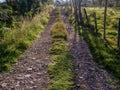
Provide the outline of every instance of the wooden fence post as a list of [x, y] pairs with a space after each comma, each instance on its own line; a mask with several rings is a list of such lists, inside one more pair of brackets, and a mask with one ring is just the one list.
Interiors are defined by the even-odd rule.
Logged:
[[120, 19], [119, 17], [119, 21], [118, 30], [118, 46], [120, 49]]
[[86, 16], [87, 23], [89, 26], [89, 21], [86, 9], [84, 7], [85, 18]]
[[98, 32], [97, 23], [96, 12], [94, 12], [94, 21], [95, 25], [96, 35]]
[[105, 4], [104, 17], [104, 33], [103, 38], [106, 39], [106, 25], [107, 21], [106, 23], [107, 16], [107, 12], [108, 0], [105, 0]]

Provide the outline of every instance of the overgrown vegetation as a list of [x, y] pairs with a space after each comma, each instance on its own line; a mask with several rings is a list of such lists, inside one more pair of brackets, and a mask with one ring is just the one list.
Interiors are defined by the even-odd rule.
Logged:
[[52, 39], [52, 45], [50, 49], [50, 52], [52, 63], [50, 64], [48, 70], [49, 68], [49, 73], [51, 80], [51, 82], [48, 88], [48, 90], [70, 90], [72, 89], [74, 85], [72, 84], [74, 84], [72, 78], [73, 80], [73, 69], [74, 67], [72, 61], [72, 57], [69, 52], [68, 50], [67, 43], [67, 30], [66, 32], [64, 24], [58, 15], [57, 18], [60, 21], [56, 21], [53, 26], [51, 31]]
[[49, 18], [49, 13], [51, 6], [46, 5], [42, 12], [41, 13], [35, 16], [31, 21], [25, 20], [24, 20], [18, 23], [20, 24], [15, 28], [11, 28], [4, 26], [6, 27], [2, 26], [0, 29], [0, 33], [1, 31], [0, 36], [0, 72], [5, 71], [11, 71], [12, 69], [11, 64], [15, 63], [16, 61], [17, 63], [17, 58], [30, 46], [34, 39], [38, 37], [40, 32], [42, 31], [44, 27], [47, 23]]
[[[0, 3], [0, 27], [3, 27], [3, 25], [7, 27], [14, 27], [18, 25], [18, 22], [24, 19], [25, 18], [29, 19], [31, 20], [36, 14], [41, 12], [43, 10], [45, 3], [46, 1], [47, 3], [47, 0], [43, 1], [39, 0], [6, 0], [6, 2], [2, 3]], [[17, 25], [16, 24], [17, 22]]]
[[[108, 8], [107, 15], [107, 22], [106, 26], [107, 24], [106, 29], [106, 39], [112, 47], [117, 48], [118, 48], [117, 45], [118, 41], [117, 43], [118, 37], [118, 20], [119, 22], [118, 18], [120, 17], [120, 10], [116, 9]], [[95, 22], [94, 24], [95, 20], [94, 22], [94, 17], [93, 13], [96, 12], [97, 23], [98, 29], [98, 33], [101, 37], [102, 39], [103, 35], [103, 27], [104, 29], [103, 25], [104, 21], [103, 23], [104, 19], [104, 16], [103, 18], [104, 14], [104, 9], [102, 8], [86, 8], [88, 14], [89, 20], [90, 25], [94, 27], [95, 27]], [[85, 25], [86, 23], [88, 21], [85, 21]]]
[[[120, 11], [116, 9], [109, 8], [108, 10], [107, 17], [108, 15], [107, 20], [107, 28], [106, 32], [107, 32], [106, 36], [107, 36], [105, 41], [103, 38], [103, 27], [104, 19], [103, 21], [104, 12], [103, 8], [86, 8], [89, 19], [89, 26], [87, 20], [86, 21], [86, 17], [83, 17], [84, 22], [83, 27], [84, 28], [81, 33], [83, 33], [80, 35], [82, 35], [84, 39], [89, 45], [90, 50], [94, 58], [95, 62], [97, 62], [101, 68], [104, 68], [108, 70], [108, 72], [112, 73], [117, 79], [115, 80], [118, 82], [120, 82], [120, 51], [118, 47], [117, 48], [118, 31], [117, 32], [118, 28], [118, 19], [120, 16]], [[97, 20], [98, 29], [98, 33], [96, 33], [95, 26], [94, 12], [96, 12]], [[72, 24], [74, 22], [74, 18], [72, 15], [70, 20]], [[83, 16], [85, 16], [84, 13], [85, 12], [82, 12]]]
[[103, 37], [103, 16], [104, 12], [102, 8], [97, 8], [93, 10], [93, 8], [89, 8], [89, 9], [87, 8], [88, 15], [90, 19], [89, 20], [90, 23], [89, 24], [93, 27], [95, 27], [94, 20], [93, 16], [92, 15], [93, 12], [96, 12], [98, 27], [98, 32], [97, 34], [95, 30], [94, 29], [94, 28], [90, 30], [90, 29], [85, 28], [85, 30], [83, 30], [83, 34], [84, 38], [89, 44], [91, 52], [93, 55], [95, 61], [99, 64], [101, 68], [105, 68], [110, 72], [116, 77], [118, 78], [117, 81], [120, 81], [120, 52], [119, 48], [117, 47], [118, 31], [117, 32], [118, 28], [118, 19], [120, 16], [120, 11], [115, 9], [110, 9], [109, 7], [107, 15], [108, 16], [107, 19], [107, 28], [106, 32], [107, 32], [106, 36], [107, 36], [105, 41], [102, 37]]
[[114, 76], [118, 78], [118, 82], [120, 79], [120, 63], [119, 59], [120, 61], [120, 55], [119, 57], [120, 51], [118, 49], [114, 49], [108, 46], [110, 45], [107, 45], [107, 42], [100, 38], [96, 37], [96, 35], [92, 33], [88, 30], [87, 30], [83, 32], [84, 39], [86, 40], [89, 45], [90, 50], [93, 56], [95, 61], [99, 64], [101, 68], [106, 68], [110, 73], [114, 74]]

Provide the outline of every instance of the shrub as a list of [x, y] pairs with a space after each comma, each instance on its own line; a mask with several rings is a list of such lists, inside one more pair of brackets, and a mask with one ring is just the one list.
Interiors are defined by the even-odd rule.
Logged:
[[30, 43], [29, 41], [23, 40], [25, 41], [20, 41], [16, 44], [16, 48], [21, 51], [23, 51], [27, 49], [29, 47]]

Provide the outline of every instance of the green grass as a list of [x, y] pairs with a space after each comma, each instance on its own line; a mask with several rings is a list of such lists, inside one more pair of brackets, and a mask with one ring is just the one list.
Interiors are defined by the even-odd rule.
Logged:
[[[111, 43], [112, 47], [117, 48], [117, 43], [118, 31], [117, 33], [118, 27], [118, 18], [120, 18], [120, 10], [116, 9], [108, 8], [107, 13], [107, 25], [106, 29], [107, 35], [106, 33], [107, 38], [106, 39]], [[101, 35], [101, 38], [103, 38], [103, 27], [104, 21], [103, 23], [104, 19], [104, 8], [86, 8], [88, 15], [88, 16], [90, 20], [90, 23], [93, 27], [94, 25], [93, 11], [94, 12], [96, 12], [98, 26], [98, 30]], [[115, 38], [110, 38], [113, 37]]]
[[84, 31], [83, 34], [84, 39], [86, 40], [89, 45], [90, 50], [93, 56], [95, 61], [99, 64], [101, 68], [105, 68], [106, 69], [110, 72], [116, 77], [119, 82], [120, 79], [120, 55], [119, 57], [120, 51], [117, 49], [115, 49], [111, 48], [108, 44], [107, 46], [107, 42], [100, 38], [98, 38], [94, 35], [92, 34], [88, 31]]
[[62, 21], [58, 21], [57, 23], [56, 21], [52, 28], [51, 32], [52, 38], [52, 45], [50, 49], [50, 56], [52, 61], [49, 65], [48, 69], [51, 81], [50, 80], [50, 85], [48, 86], [48, 90], [70, 90], [72, 89], [74, 85], [73, 80], [73, 73], [74, 65], [73, 67], [72, 57], [69, 52], [68, 50], [67, 43], [67, 33], [65, 29], [65, 27]]
[[117, 79], [119, 83], [120, 81], [120, 50], [117, 46], [118, 30], [117, 32], [118, 28], [118, 19], [120, 16], [120, 10], [109, 8], [108, 7], [107, 16], [107, 23], [106, 36], [106, 40], [103, 40], [103, 20], [104, 12], [104, 8], [87, 8], [88, 15], [90, 19], [90, 25], [94, 26], [94, 20], [92, 14], [94, 12], [96, 12], [98, 25], [98, 33], [100, 34], [99, 38], [94, 31], [93, 29], [93, 33], [92, 31], [91, 33], [89, 29], [83, 32], [84, 39], [87, 41], [90, 47], [91, 53], [93, 54], [94, 58], [94, 59], [100, 66], [100, 67], [108, 69], [108, 71], [112, 72], [112, 73]]
[[[53, 27], [51, 32], [52, 38], [61, 38], [65, 40], [67, 39], [67, 31], [66, 31], [62, 21], [58, 21], [60, 22], [56, 22]], [[57, 30], [56, 31], [56, 29], [57, 29]]]
[[17, 62], [17, 58], [29, 47], [36, 38], [38, 38], [44, 27], [47, 23], [49, 19], [49, 8], [51, 7], [47, 6], [46, 7], [46, 11], [42, 11], [41, 13], [37, 15], [30, 21], [25, 20], [18, 26], [20, 27], [14, 28], [5, 28], [7, 27], [0, 28], [1, 30], [2, 28], [2, 34], [0, 40], [0, 72], [11, 71], [12, 71], [12, 67], [11, 66], [12, 64]]
[[[115, 78], [116, 78], [115, 81], [119, 83], [120, 81], [120, 50], [117, 46], [118, 28], [118, 19], [116, 18], [120, 18], [120, 10], [109, 8], [108, 7], [107, 17], [108, 15], [107, 20], [107, 32], [106, 30], [107, 35], [107, 39], [105, 41], [103, 38], [103, 31], [104, 17], [103, 19], [104, 15], [104, 8], [90, 8], [90, 7], [86, 9], [88, 14], [89, 19], [90, 27], [85, 26], [87, 25], [85, 17], [83, 17], [84, 19], [84, 29], [82, 33], [83, 36], [85, 41], [89, 44], [89, 48], [93, 56], [94, 60], [94, 61], [98, 63], [100, 67], [108, 70], [108, 72], [112, 73]], [[97, 35], [94, 29], [94, 23], [93, 12], [96, 12], [97, 17], [98, 33]], [[73, 22], [75, 20], [74, 18], [70, 18], [71, 23], [74, 25]], [[72, 17], [73, 17], [73, 15], [69, 16]], [[93, 28], [90, 28], [91, 27]]]
[[109, 8], [108, 7], [107, 16], [107, 22], [106, 37], [107, 35], [106, 40], [103, 40], [103, 30], [104, 10], [103, 8], [87, 8], [88, 15], [90, 19], [90, 25], [93, 26], [94, 26], [94, 19], [92, 15], [93, 12], [96, 12], [98, 25], [98, 30], [99, 36], [96, 36], [96, 34], [94, 30], [90, 31], [91, 30], [86, 28], [85, 27], [86, 31], [84, 29], [83, 33], [84, 39], [88, 42], [91, 52], [93, 55], [95, 61], [99, 64], [101, 68], [105, 68], [109, 71], [116, 77], [119, 82], [120, 82], [120, 58], [119, 54], [120, 56], [120, 51], [118, 47], [117, 46], [118, 30], [117, 32], [118, 28], [118, 18], [120, 18], [120, 10]]
[[49, 72], [51, 80], [51, 84], [49, 85], [48, 90], [70, 90], [72, 89], [74, 85], [72, 84], [74, 84], [72, 80], [73, 78], [73, 68], [72, 59], [71, 55], [67, 52], [65, 54], [65, 52], [63, 53], [61, 55], [61, 53], [58, 55], [53, 55], [51, 56], [52, 60], [55, 60], [53, 61], [52, 62], [49, 66]]

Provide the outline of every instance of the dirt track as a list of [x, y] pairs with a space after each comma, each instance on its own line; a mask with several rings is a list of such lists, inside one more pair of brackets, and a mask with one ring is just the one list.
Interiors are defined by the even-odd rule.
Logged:
[[64, 22], [66, 26], [66, 28], [68, 32], [68, 38], [69, 48], [73, 57], [74, 57], [74, 60], [73, 61], [75, 65], [75, 88], [76, 86], [75, 90], [120, 90], [120, 89], [116, 89], [116, 85], [112, 82], [111, 81], [113, 80], [110, 74], [108, 74], [106, 70], [100, 69], [98, 65], [93, 61], [93, 58], [88, 48], [88, 46], [86, 42], [82, 39], [80, 38], [78, 34], [76, 34], [74, 29], [67, 18], [66, 16], [65, 18], [64, 11], [62, 14]]
[[[27, 51], [24, 55], [23, 57], [19, 58], [19, 62], [14, 65], [13, 64], [14, 70], [12, 73], [0, 73], [0, 90], [46, 90], [47, 87], [49, 83], [49, 77], [47, 72], [48, 64], [50, 63], [49, 54], [49, 50], [51, 43], [50, 29], [55, 19], [54, 13], [52, 13], [51, 18], [49, 22], [46, 26], [39, 39], [34, 42], [33, 44]], [[112, 79], [111, 75], [109, 74], [104, 70], [99, 68], [97, 64], [93, 61], [93, 58], [89, 51], [87, 43], [83, 40], [76, 34], [74, 29], [67, 19], [64, 15], [62, 15], [66, 28], [68, 32], [68, 41], [69, 45], [68, 45], [72, 55], [75, 58], [73, 59], [75, 66], [75, 87], [77, 87], [73, 90], [118, 90], [120, 89], [115, 89], [115, 84], [110, 82], [113, 80]]]
[[46, 26], [43, 32], [41, 33], [40, 38], [37, 39], [33, 44], [27, 51], [28, 52], [24, 53], [23, 57], [19, 58], [19, 62], [13, 65], [14, 71], [11, 73], [0, 73], [0, 90], [46, 90], [47, 85], [48, 87], [49, 79], [47, 71], [48, 64], [50, 63], [49, 54], [49, 48], [51, 44], [51, 40], [50, 31], [51, 26], [53, 23], [54, 19], [54, 15], [52, 15], [53, 14], [52, 12], [51, 17], [50, 20]]

